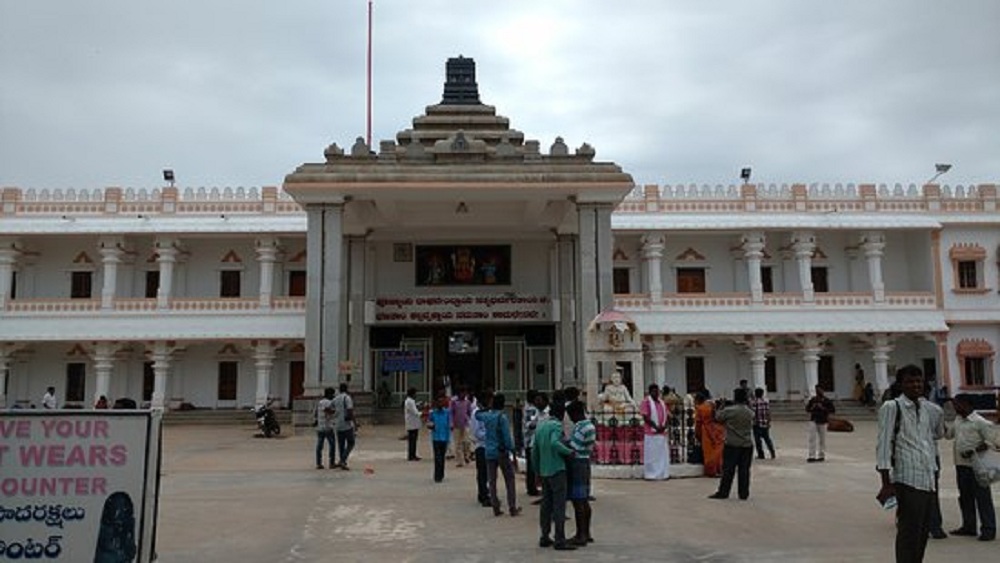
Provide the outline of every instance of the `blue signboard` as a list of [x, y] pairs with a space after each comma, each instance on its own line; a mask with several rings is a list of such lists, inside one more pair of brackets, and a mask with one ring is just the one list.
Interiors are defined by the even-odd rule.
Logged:
[[402, 371], [409, 372], [422, 372], [424, 368], [424, 352], [421, 350], [385, 350], [381, 352], [382, 356], [382, 372]]

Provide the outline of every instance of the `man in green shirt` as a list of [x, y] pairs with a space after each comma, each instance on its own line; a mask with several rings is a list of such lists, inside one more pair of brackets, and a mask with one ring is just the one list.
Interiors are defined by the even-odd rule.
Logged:
[[[562, 401], [554, 401], [550, 406], [550, 417], [538, 425], [535, 434], [535, 442], [532, 451], [532, 461], [542, 479], [542, 499], [540, 513], [541, 537], [539, 541], [539, 547], [553, 546], [557, 550], [572, 550], [577, 548], [565, 540], [565, 511], [567, 496], [566, 464], [564, 458], [573, 455], [573, 450], [562, 442], [563, 434], [562, 422], [566, 407]], [[555, 537], [554, 542], [549, 536], [553, 523], [555, 527]]]

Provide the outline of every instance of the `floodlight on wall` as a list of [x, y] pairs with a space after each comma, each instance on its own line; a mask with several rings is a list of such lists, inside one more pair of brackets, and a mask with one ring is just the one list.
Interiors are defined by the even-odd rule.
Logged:
[[751, 176], [752, 171], [750, 167], [745, 167], [741, 169], [740, 177], [744, 184], [749, 183]]
[[936, 173], [928, 180], [923, 184], [930, 184], [938, 178], [949, 171], [952, 167], [952, 164], [938, 163], [934, 165]]
[[464, 201], [460, 202], [456, 208], [455, 213], [458, 214], [467, 214], [469, 211], [467, 204]]
[[170, 183], [170, 187], [174, 187], [175, 177], [173, 169], [163, 169], [163, 180]]

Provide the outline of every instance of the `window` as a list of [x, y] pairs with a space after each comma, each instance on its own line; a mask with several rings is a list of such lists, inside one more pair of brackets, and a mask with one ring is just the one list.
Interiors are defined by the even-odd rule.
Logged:
[[293, 270], [288, 272], [288, 296], [293, 297], [302, 297], [306, 295], [307, 279], [305, 270]]
[[977, 263], [974, 261], [968, 260], [970, 261], [958, 261], [957, 264], [958, 287], [961, 289], [974, 289], [978, 288]]
[[774, 293], [773, 284], [773, 268], [770, 266], [761, 266], [761, 277], [762, 289], [763, 293]]
[[964, 388], [973, 388], [990, 387], [994, 384], [992, 380], [992, 363], [995, 352], [991, 344], [984, 339], [964, 339], [958, 344], [956, 351], [961, 372], [961, 383]]
[[706, 283], [705, 268], [677, 268], [677, 293], [705, 293], [706, 289]]
[[697, 393], [705, 390], [705, 382], [704, 357], [697, 357], [694, 356], [685, 358], [685, 369], [687, 393]]
[[613, 269], [613, 292], [616, 294], [631, 294], [630, 279], [630, 272], [629, 268], [621, 268], [617, 267]]
[[964, 379], [963, 381], [966, 386], [979, 387], [986, 385], [986, 359], [983, 357], [966, 357], [964, 360]]
[[17, 290], [17, 281], [18, 277], [17, 275], [17, 271], [13, 271], [12, 274], [10, 289], [10, 293], [9, 298], [12, 300], [16, 298]]
[[824, 266], [813, 266], [811, 269], [811, 277], [814, 293], [824, 293], [829, 292], [828, 275], [828, 268]]
[[66, 402], [83, 402], [85, 399], [85, 386], [86, 364], [73, 362], [66, 365]]
[[92, 296], [92, 272], [88, 271], [75, 271], [71, 273], [71, 292], [70, 297], [74, 299], [90, 299]]
[[218, 363], [218, 393], [217, 397], [219, 401], [235, 401], [237, 397], [238, 362], [234, 361], [223, 361]]
[[241, 272], [237, 270], [224, 270], [220, 272], [220, 297], [227, 298], [237, 298], [241, 296]]
[[147, 298], [155, 298], [158, 296], [160, 277], [160, 272], [157, 270], [151, 270], [146, 272], [145, 281], [145, 291], [144, 296]]
[[153, 367], [153, 362], [144, 362], [143, 367], [142, 401], [151, 401], [155, 386], [155, 373]]
[[986, 256], [986, 249], [974, 243], [957, 243], [949, 250], [949, 257], [952, 263], [953, 281], [953, 291], [957, 293], [983, 293], [988, 291], [983, 277], [985, 271], [984, 264]]

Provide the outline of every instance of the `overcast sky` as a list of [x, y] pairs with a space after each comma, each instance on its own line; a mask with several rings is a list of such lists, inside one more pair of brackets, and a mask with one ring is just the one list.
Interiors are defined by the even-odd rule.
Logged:
[[[511, 0], [500, 2], [445, 0], [374, 0], [374, 140], [389, 139], [441, 98], [446, 58], [461, 54], [475, 59], [481, 99], [546, 150], [558, 135], [573, 149], [586, 141], [596, 148], [598, 160], [617, 162], [640, 183], [733, 183], [742, 166], [753, 166], [754, 182], [922, 182], [933, 175], [936, 162], [954, 164], [943, 184], [1000, 183], [1000, 0], [604, 0]], [[174, 168], [180, 187], [277, 185], [301, 162], [321, 162], [323, 150], [331, 141], [347, 147], [365, 131], [366, 0], [171, 0], [165, 3], [124, 0], [0, 0], [0, 186], [47, 188], [158, 187], [162, 168]]]

